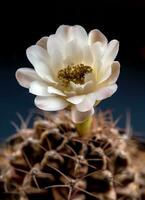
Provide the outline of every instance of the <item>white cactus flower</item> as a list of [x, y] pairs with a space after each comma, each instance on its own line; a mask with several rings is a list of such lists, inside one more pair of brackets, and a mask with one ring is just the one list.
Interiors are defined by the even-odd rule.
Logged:
[[17, 70], [16, 77], [20, 85], [30, 90], [28, 91], [36, 96], [35, 101], [35, 105], [39, 108], [46, 111], [55, 111], [63, 109], [70, 105], [71, 107], [72, 120], [76, 123], [82, 122], [94, 113], [94, 106], [104, 99], [110, 97], [117, 89], [116, 81], [117, 81], [120, 71], [120, 63], [114, 60], [118, 52], [119, 44], [117, 40], [113, 40], [109, 43], [104, 35], [97, 29], [91, 31], [88, 35], [83, 27], [77, 25], [73, 26], [61, 25], [57, 30], [55, 34], [42, 38], [34, 45], [29, 47], [26, 52], [29, 60], [35, 69], [25, 68], [21, 68]]

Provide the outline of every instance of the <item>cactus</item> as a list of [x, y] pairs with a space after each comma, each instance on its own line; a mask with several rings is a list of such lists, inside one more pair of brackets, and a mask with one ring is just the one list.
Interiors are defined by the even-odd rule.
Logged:
[[56, 114], [48, 118], [36, 119], [32, 128], [23, 129], [7, 140], [7, 144], [1, 149], [0, 154], [0, 199], [7, 200], [65, 200], [139, 200], [145, 200], [145, 156], [144, 145], [142, 144], [136, 139], [128, 135], [127, 130], [123, 130], [118, 128], [110, 113], [100, 112], [94, 119], [91, 136], [88, 138], [81, 138], [77, 133], [75, 126], [70, 117], [70, 113], [65, 111]]

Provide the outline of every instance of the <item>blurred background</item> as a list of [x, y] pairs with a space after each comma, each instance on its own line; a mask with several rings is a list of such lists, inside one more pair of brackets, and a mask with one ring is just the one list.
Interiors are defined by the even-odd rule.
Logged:
[[117, 39], [120, 41], [120, 50], [117, 59], [121, 64], [121, 74], [118, 82], [119, 88], [115, 95], [107, 100], [102, 102], [98, 107], [98, 109], [112, 109], [115, 118], [121, 116], [119, 126], [124, 127], [126, 119], [126, 113], [128, 110], [131, 114], [132, 127], [140, 134], [145, 135], [145, 0], [116, 0], [76, 1], [70, 1], [72, 0], [64, 2], [60, 1], [53, 1], [53, 3], [49, 1], [39, 1], [32, 4], [20, 1], [16, 3], [14, 1], [1, 5], [0, 24], [0, 139], [5, 138], [16, 131], [10, 122], [14, 121], [19, 125], [20, 123], [17, 117], [16, 112], [20, 113], [25, 119], [28, 115], [30, 110], [34, 108], [33, 100], [35, 96], [29, 94], [27, 90], [19, 86], [15, 78], [15, 70], [21, 67], [32, 67], [28, 61], [25, 52], [26, 48], [33, 44], [43, 36], [49, 35], [55, 32], [58, 26], [62, 24], [74, 25], [77, 24], [82, 25], [88, 31], [96, 28], [101, 30], [106, 36], [108, 40]]

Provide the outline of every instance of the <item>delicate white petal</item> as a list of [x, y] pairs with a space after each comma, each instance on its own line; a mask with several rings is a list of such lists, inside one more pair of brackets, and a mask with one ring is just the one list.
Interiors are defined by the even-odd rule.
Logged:
[[98, 42], [95, 43], [90, 47], [93, 55], [95, 58], [99, 57], [99, 59], [102, 57], [103, 51], [101, 44]]
[[39, 40], [37, 41], [36, 45], [37, 45], [45, 49], [47, 49], [47, 43], [48, 37], [46, 36], [44, 37], [43, 37]]
[[[75, 91], [75, 95], [76, 93], [75, 97], [77, 94], [77, 96], [81, 95], [85, 93], [85, 90], [84, 90], [86, 86], [87, 85], [90, 83], [86, 82], [86, 83], [82, 85], [80, 84], [76, 84], [72, 82], [70, 82], [70, 87], [71, 91]], [[73, 94], [72, 96], [74, 96]]]
[[110, 77], [102, 84], [114, 84], [117, 80], [119, 76], [120, 72], [120, 63], [116, 61], [114, 61], [111, 67], [112, 69]]
[[[89, 93], [95, 90], [96, 86], [96, 84], [95, 79], [93, 74], [92, 76], [88, 77], [86, 77], [85, 82], [86, 83], [82, 85], [73, 83], [74, 82], [70, 82], [70, 87], [71, 91], [75, 91], [75, 97], [76, 96], [78, 96]], [[74, 95], [71, 95], [71, 97], [74, 96]]]
[[80, 96], [75, 96], [65, 99], [68, 101], [73, 104], [77, 104], [81, 103], [84, 99], [86, 95], [78, 95]]
[[72, 83], [74, 82], [70, 81], [70, 88], [71, 90], [76, 92], [77, 94], [81, 94], [83, 91], [83, 87], [84, 89], [83, 85]]
[[98, 79], [98, 84], [106, 84], [104, 83], [112, 84], [116, 82], [119, 76], [120, 72], [120, 66], [119, 62], [115, 61], [114, 61], [111, 66], [108, 66], [107, 70], [104, 72], [102, 69], [100, 72], [99, 74], [98, 72], [100, 79]]
[[100, 84], [107, 80], [111, 75], [112, 69], [111, 70], [111, 65], [107, 66], [107, 67], [102, 64], [102, 66], [100, 66], [100, 71], [99, 69], [97, 78], [98, 84]]
[[72, 91], [66, 90], [64, 91], [66, 95], [68, 98], [76, 95], [76, 91], [70, 90]]
[[34, 70], [30, 68], [21, 68], [17, 70], [16, 73], [16, 78], [19, 83], [22, 87], [29, 88], [32, 81], [37, 80], [39, 80], [40, 79]]
[[116, 57], [119, 49], [119, 42], [116, 40], [112, 40], [108, 45], [104, 53], [104, 55], [102, 59], [102, 61], [107, 67], [108, 64], [112, 64], [112, 63]]
[[[95, 73], [89, 73], [85, 75], [85, 84], [90, 81], [94, 81], [93, 82], [96, 80]], [[95, 84], [95, 83], [94, 82], [94, 84]]]
[[76, 26], [71, 26], [69, 30], [69, 35], [71, 39], [72, 40], [76, 39], [81, 42], [84, 41], [86, 41], [88, 37], [87, 34], [87, 33], [83, 27], [78, 25], [74, 25]]
[[86, 118], [87, 118], [93, 115], [94, 113], [94, 108], [90, 108], [92, 109], [86, 112], [79, 112], [75, 106], [72, 106], [71, 109], [71, 113], [72, 121], [75, 123], [80, 123], [86, 120]]
[[62, 54], [60, 55], [64, 55], [65, 45], [65, 43], [60, 40], [55, 36], [57, 35], [51, 35], [48, 37], [47, 44], [47, 50], [49, 55], [51, 56], [55, 55], [55, 53], [56, 51], [60, 53]]
[[64, 99], [57, 96], [41, 97], [37, 96], [35, 99], [35, 105], [39, 108], [46, 111], [54, 111], [61, 110], [67, 107], [68, 106], [68, 102], [64, 100]]
[[112, 85], [104, 87], [101, 88], [92, 93], [89, 93], [81, 103], [76, 105], [77, 109], [81, 112], [85, 112], [91, 109], [95, 104], [96, 100], [99, 101], [100, 101], [109, 97], [113, 95], [113, 93], [115, 93], [117, 89], [117, 85], [115, 84]]
[[51, 64], [52, 70], [56, 81], [57, 77], [57, 73], [61, 68], [64, 64], [63, 63], [63, 59], [62, 54], [58, 51], [57, 50], [54, 52], [53, 53], [51, 56]]
[[89, 46], [88, 45], [84, 47], [83, 50], [83, 64], [91, 66], [93, 63], [93, 57], [92, 52]]
[[93, 79], [94, 73], [89, 73], [85, 75], [85, 83], [91, 81]]
[[86, 112], [90, 110], [94, 105], [96, 100], [95, 98], [95, 94], [93, 93], [89, 93], [91, 94], [87, 94], [84, 100], [80, 103], [76, 105], [76, 107], [78, 110], [78, 111], [82, 112]]
[[67, 66], [72, 64], [72, 59], [70, 57], [66, 57], [63, 61], [64, 66]]
[[97, 29], [93, 29], [95, 30], [90, 31], [89, 36], [89, 44], [91, 45], [96, 42], [101, 42], [103, 46], [104, 45], [107, 45], [108, 42], [107, 39], [103, 33]]
[[81, 63], [83, 59], [83, 55], [82, 50], [78, 44], [76, 40], [72, 40], [74, 41], [69, 42], [66, 47], [66, 59], [67, 57], [70, 61], [70, 64], [79, 64]]
[[48, 86], [47, 89], [48, 93], [51, 94], [56, 94], [62, 96], [66, 96], [61, 90], [57, 89], [52, 86]]
[[65, 51], [65, 46], [63, 42], [56, 37], [56, 35], [52, 35], [48, 38], [47, 45], [47, 49], [49, 56], [50, 54], [51, 62], [51, 67], [55, 78], [56, 80], [57, 73], [59, 69], [63, 66], [63, 59]]
[[117, 85], [115, 84], [107, 86], [106, 86], [99, 89], [95, 92], [94, 91], [95, 99], [100, 101], [101, 100], [105, 99], [111, 96], [115, 93], [117, 89]]
[[33, 81], [30, 85], [29, 92], [35, 95], [42, 96], [48, 96], [49, 95], [47, 91], [47, 84], [41, 81]]
[[29, 47], [26, 52], [27, 54], [27, 56], [29, 60], [34, 67], [38, 75], [43, 79], [47, 81], [54, 82], [55, 82], [51, 68], [50, 59], [48, 55], [46, 50], [41, 47], [37, 45], [32, 45], [34, 46]]
[[69, 39], [69, 34], [70, 26], [66, 25], [62, 25], [60, 26], [59, 26], [56, 32], [56, 36], [62, 40], [64, 41], [68, 41]]
[[95, 80], [93, 80], [94, 78], [93, 76], [92, 79], [89, 81], [85, 83], [84, 88], [84, 93], [87, 94], [91, 92], [95, 91], [96, 87], [97, 84]]
[[93, 65], [96, 69], [97, 73], [100, 68], [102, 55], [103, 53], [102, 47], [101, 47], [100, 43], [94, 43], [91, 47], [91, 49], [93, 57]]
[[100, 66], [100, 68], [98, 72], [98, 82], [101, 83], [106, 80], [108, 79], [111, 74], [111, 66], [118, 52], [119, 46], [119, 42], [116, 40], [112, 40], [108, 45], [101, 60], [102, 60], [102, 62]]

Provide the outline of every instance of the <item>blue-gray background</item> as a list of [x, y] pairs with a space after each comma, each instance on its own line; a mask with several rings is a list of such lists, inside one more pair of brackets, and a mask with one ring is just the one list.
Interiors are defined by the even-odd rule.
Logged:
[[121, 127], [125, 126], [125, 116], [127, 111], [130, 111], [132, 119], [132, 125], [136, 131], [145, 136], [145, 23], [145, 2], [140, 0], [130, 0], [122, 1], [112, 0], [108, 1], [102, 0], [101, 2], [97, 1], [87, 2], [77, 2], [73, 1], [67, 2], [54, 2], [50, 4], [46, 3], [40, 4], [35, 3], [33, 6], [25, 3], [17, 4], [9, 4], [9, 8], [4, 4], [2, 8], [5, 12], [1, 13], [0, 19], [1, 29], [0, 34], [1, 38], [0, 47], [0, 139], [5, 138], [15, 132], [15, 130], [9, 122], [14, 121], [19, 125], [19, 121], [15, 113], [18, 112], [25, 118], [29, 113], [30, 109], [34, 108], [33, 101], [34, 97], [25, 89], [19, 86], [15, 79], [15, 71], [20, 67], [31, 67], [31, 66], [26, 57], [25, 52], [26, 48], [34, 43], [43, 36], [54, 33], [57, 27], [61, 24], [68, 24], [70, 25], [79, 24], [85, 27], [89, 31], [95, 28], [99, 29], [107, 36], [109, 40], [114, 39], [118, 39], [120, 42], [120, 50], [117, 59], [121, 64], [121, 74], [118, 83], [119, 87], [117, 93], [111, 98], [101, 103], [98, 107], [100, 109], [112, 109], [115, 117], [121, 116], [122, 117], [119, 123]]

